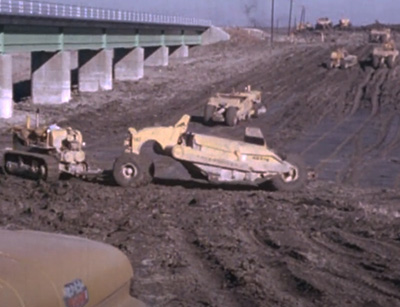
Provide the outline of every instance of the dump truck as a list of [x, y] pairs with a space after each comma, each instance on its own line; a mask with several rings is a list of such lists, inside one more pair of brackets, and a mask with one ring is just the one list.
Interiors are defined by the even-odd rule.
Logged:
[[195, 133], [188, 131], [190, 116], [186, 114], [174, 125], [166, 127], [150, 127], [138, 130], [129, 127], [129, 136], [124, 143], [124, 153], [115, 160], [113, 167], [113, 175], [116, 183], [121, 186], [139, 187], [147, 184], [151, 181], [154, 174], [154, 164], [143, 149], [151, 145], [158, 154], [168, 156], [181, 163], [186, 169], [193, 179], [206, 181], [214, 184], [227, 183], [245, 184], [262, 187], [268, 182], [278, 190], [292, 191], [301, 189], [308, 178], [304, 164], [297, 155], [289, 155], [285, 158], [268, 148], [260, 128], [246, 127], [244, 141], [237, 141], [225, 138]]
[[380, 44], [388, 42], [391, 40], [391, 29], [389, 28], [383, 28], [379, 29], [377, 28], [373, 28], [375, 29], [371, 29], [369, 35], [369, 42], [372, 43], [378, 43]]
[[344, 48], [337, 48], [337, 49], [331, 52], [329, 69], [330, 68], [338, 68], [345, 69], [349, 68], [358, 64], [358, 58], [356, 55], [352, 55]]
[[252, 90], [251, 86], [247, 86], [244, 92], [239, 92], [234, 90], [230, 93], [218, 93], [210, 98], [204, 108], [204, 122], [208, 124], [213, 121], [225, 122], [229, 126], [235, 126], [240, 120], [244, 120], [249, 118], [266, 112], [266, 108], [261, 103], [261, 92]]
[[374, 47], [372, 53], [372, 64], [375, 69], [377, 69], [384, 66], [385, 63], [388, 68], [392, 68], [394, 66], [399, 54], [399, 52], [396, 47], [395, 43], [393, 39], [392, 39], [387, 42], [383, 44], [380, 46]]
[[18, 175], [44, 181], [53, 182], [58, 180], [61, 174], [67, 174], [80, 177], [86, 177], [99, 175], [102, 171], [98, 169], [89, 169], [86, 159], [86, 155], [83, 149], [85, 145], [80, 131], [70, 127], [62, 128], [55, 124], [44, 126], [39, 125], [39, 112], [36, 113], [36, 124], [32, 128], [29, 115], [25, 126], [16, 126], [12, 127], [12, 148], [6, 148], [3, 158], [4, 163], [3, 168], [6, 174]]
[[133, 276], [132, 267], [127, 257], [120, 251], [112, 246], [86, 239], [64, 235], [25, 230], [8, 230], [0, 229], [0, 306], [9, 307], [42, 306], [89, 307], [93, 306], [104, 307], [145, 307], [144, 303], [130, 296], [130, 287]]
[[332, 21], [327, 17], [320, 17], [322, 18], [318, 18], [317, 21], [315, 28], [318, 30], [323, 30], [332, 29], [333, 25]]

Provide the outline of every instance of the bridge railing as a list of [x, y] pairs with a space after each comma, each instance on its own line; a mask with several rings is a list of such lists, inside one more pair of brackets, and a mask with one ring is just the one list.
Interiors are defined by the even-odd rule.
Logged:
[[35, 16], [58, 18], [93, 20], [119, 22], [145, 23], [158, 24], [189, 25], [196, 26], [211, 26], [211, 21], [203, 19], [156, 14], [140, 12], [120, 10], [81, 6], [52, 3], [37, 1], [15, 0], [0, 0], [0, 15], [12, 15]]

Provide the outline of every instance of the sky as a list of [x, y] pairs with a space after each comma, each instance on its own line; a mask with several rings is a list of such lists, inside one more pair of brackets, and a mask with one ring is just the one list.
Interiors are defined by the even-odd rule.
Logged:
[[[271, 0], [47, 0], [47, 2], [54, 2], [79, 5], [139, 11], [154, 13], [211, 19], [214, 25], [251, 26], [267, 26], [270, 24]], [[293, 11], [293, 20], [295, 17], [299, 20], [302, 5], [306, 10], [306, 20], [314, 24], [317, 18], [326, 16], [332, 19], [335, 24], [339, 18], [347, 17], [351, 19], [353, 24], [360, 25], [373, 23], [376, 19], [383, 23], [395, 23], [400, 24], [400, 0], [293, 0], [294, 4]], [[290, 0], [275, 0], [275, 20], [282, 26], [288, 24], [288, 16]]]

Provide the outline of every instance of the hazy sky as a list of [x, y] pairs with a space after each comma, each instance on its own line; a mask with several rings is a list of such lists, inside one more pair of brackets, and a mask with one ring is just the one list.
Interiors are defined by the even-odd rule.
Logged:
[[[215, 25], [251, 25], [255, 24], [261, 26], [269, 25], [270, 20], [271, 0], [48, 0], [48, 2], [54, 2], [76, 4], [99, 7], [114, 8], [184, 16], [211, 19]], [[391, 23], [400, 23], [400, 0], [294, 0], [294, 15], [299, 19], [301, 8], [304, 5], [306, 9], [306, 19], [314, 24], [317, 17], [328, 16], [336, 23], [339, 18], [344, 17], [348, 17], [352, 20], [354, 24], [364, 24], [373, 23], [377, 18], [380, 22]], [[280, 25], [287, 23], [290, 0], [275, 0], [276, 12], [276, 20], [279, 20]]]

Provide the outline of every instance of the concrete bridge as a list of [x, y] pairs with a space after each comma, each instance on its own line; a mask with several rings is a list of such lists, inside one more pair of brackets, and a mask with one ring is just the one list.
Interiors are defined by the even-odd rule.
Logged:
[[137, 80], [143, 77], [144, 65], [155, 66], [167, 66], [170, 57], [188, 57], [189, 47], [230, 38], [226, 33], [212, 26], [209, 20], [135, 12], [31, 1], [0, 0], [0, 118], [12, 118], [13, 108], [12, 52], [31, 52], [31, 90], [32, 102], [36, 104], [61, 104], [71, 100], [71, 70], [77, 70], [79, 92], [93, 92], [101, 90], [112, 90], [113, 78], [117, 80]]

